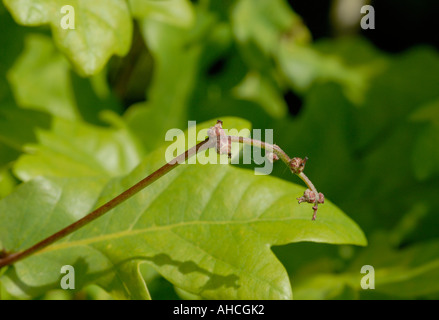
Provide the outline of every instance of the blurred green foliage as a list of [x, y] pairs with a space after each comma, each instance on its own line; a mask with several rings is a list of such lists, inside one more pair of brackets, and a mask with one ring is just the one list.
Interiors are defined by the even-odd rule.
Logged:
[[[0, 64], [0, 199], [14, 193], [23, 182], [39, 176], [86, 178], [103, 185], [111, 178], [127, 174], [146, 156], [162, 145], [166, 131], [171, 128], [186, 128], [188, 120], [204, 121], [229, 116], [247, 119], [254, 128], [273, 129], [275, 142], [292, 156], [308, 156], [307, 173], [322, 192], [362, 228], [370, 244], [366, 247], [306, 242], [275, 246], [273, 250], [290, 277], [294, 299], [437, 299], [439, 295], [439, 233], [439, 206], [436, 200], [439, 190], [439, 53], [430, 46], [417, 46], [397, 54], [390, 54], [379, 50], [361, 36], [313, 40], [307, 27], [284, 0], [189, 1], [185, 0], [154, 1], [150, 0], [75, 1], [77, 31], [66, 31], [58, 26], [59, 11], [55, 1], [3, 1], [0, 10], [1, 43]], [[142, 273], [153, 299], [196, 298], [182, 289], [176, 289], [155, 271], [142, 265]], [[51, 292], [38, 298], [109, 298], [93, 286], [73, 296]], [[360, 285], [362, 265], [372, 265], [375, 269], [375, 290], [363, 290]], [[288, 181], [297, 182], [281, 164], [275, 164], [273, 175]], [[0, 298], [13, 298], [0, 284]]]

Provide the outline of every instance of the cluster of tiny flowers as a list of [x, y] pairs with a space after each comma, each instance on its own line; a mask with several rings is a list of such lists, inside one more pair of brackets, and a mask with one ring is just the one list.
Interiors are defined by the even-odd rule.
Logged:
[[[215, 139], [216, 145], [216, 150], [218, 154], [226, 154], [231, 158], [231, 139], [226, 135], [224, 130], [222, 127], [222, 121], [218, 120], [215, 126], [211, 127], [207, 132], [209, 139]], [[318, 207], [318, 204], [324, 204], [324, 195], [319, 192], [318, 195], [318, 200], [316, 193], [308, 188], [304, 193], [302, 197], [297, 198], [299, 204], [303, 202], [311, 203], [315, 204], [313, 207], [314, 212], [313, 215], [312, 220], [315, 220]], [[304, 170], [308, 157], [302, 158], [296, 157], [289, 160], [288, 164], [291, 171], [295, 174], [301, 175]], [[271, 150], [267, 150], [266, 155], [267, 160], [273, 163], [273, 162], [279, 160], [279, 156]]]
[[207, 131], [209, 138], [214, 139], [217, 141], [216, 150], [218, 154], [227, 154], [230, 159], [231, 155], [231, 142], [225, 133], [224, 129], [222, 127], [222, 121], [218, 120], [216, 124]]
[[303, 159], [296, 157], [292, 159], [291, 160], [289, 164], [291, 171], [296, 174], [303, 172], [306, 163], [308, 159], [306, 156], [304, 159]]
[[[315, 193], [311, 190], [310, 189], [306, 189], [303, 196], [296, 199], [300, 202], [299, 203], [305, 202], [310, 203], [316, 203], [316, 197]], [[324, 204], [324, 196], [323, 194], [319, 192], [319, 198], [318, 203]]]

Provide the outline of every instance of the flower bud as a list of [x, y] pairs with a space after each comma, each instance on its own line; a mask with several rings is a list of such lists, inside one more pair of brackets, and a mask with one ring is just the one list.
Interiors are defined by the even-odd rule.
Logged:
[[231, 155], [231, 142], [225, 133], [225, 132], [222, 127], [222, 121], [217, 119], [217, 123], [207, 131], [207, 133], [210, 139], [215, 139], [216, 141], [216, 150], [218, 154], [227, 154], [230, 159]]
[[304, 171], [305, 164], [307, 162], [308, 158], [306, 157], [303, 159], [296, 157], [292, 159], [291, 160], [289, 166], [293, 173], [298, 174]]
[[266, 155], [267, 160], [271, 163], [275, 162], [275, 161], [279, 160], [279, 158], [275, 153], [271, 152], [267, 152]]
[[319, 192], [319, 201], [318, 202], [322, 204], [324, 203], [324, 197], [323, 193]]
[[[296, 199], [300, 202], [299, 203], [305, 202], [310, 203], [315, 203], [316, 201], [316, 197], [315, 193], [311, 190], [310, 189], [306, 189], [303, 196]], [[318, 203], [324, 203], [324, 195], [321, 193], [319, 193], [319, 198]]]

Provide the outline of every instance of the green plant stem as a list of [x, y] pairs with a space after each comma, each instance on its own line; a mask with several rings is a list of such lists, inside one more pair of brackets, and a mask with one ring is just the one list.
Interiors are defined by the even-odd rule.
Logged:
[[288, 166], [289, 166], [291, 159], [279, 146], [262, 141], [244, 137], [236, 136], [229, 136], [232, 142], [237, 142], [246, 144], [254, 146], [265, 149], [276, 154], [279, 158], [281, 160]]
[[[232, 142], [237, 142], [246, 144], [263, 148], [267, 150], [276, 154], [279, 158], [281, 160], [289, 167], [291, 159], [279, 146], [262, 141], [249, 138], [242, 137], [236, 136], [228, 136]], [[316, 200], [315, 205], [317, 205], [320, 199], [317, 190], [314, 185], [308, 177], [302, 172], [297, 174], [302, 181], [314, 192], [316, 196]]]

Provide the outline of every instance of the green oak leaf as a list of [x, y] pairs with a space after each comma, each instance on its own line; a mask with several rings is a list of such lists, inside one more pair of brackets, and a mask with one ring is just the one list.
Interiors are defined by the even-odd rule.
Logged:
[[269, 115], [275, 118], [281, 118], [286, 116], [288, 108], [287, 104], [280, 94], [278, 89], [274, 84], [257, 72], [249, 72], [240, 84], [233, 89], [234, 95], [238, 98], [245, 100], [253, 101], [260, 104]]
[[17, 104], [24, 108], [42, 111], [50, 114], [68, 119], [74, 120], [79, 118], [79, 116], [70, 80], [70, 69], [69, 64], [65, 57], [57, 51], [50, 38], [39, 34], [30, 34], [25, 39], [25, 50], [15, 63], [8, 73], [8, 79]]
[[[387, 62], [385, 58], [374, 51], [373, 47], [365, 41], [353, 38], [355, 39], [345, 39], [337, 41], [321, 41], [311, 45], [304, 45], [293, 43], [290, 41], [282, 41], [276, 57], [278, 64], [282, 69], [290, 84], [297, 92], [303, 93], [309, 90], [313, 84], [320, 82], [335, 82], [341, 85], [346, 96], [353, 102], [358, 105], [364, 102], [366, 93], [369, 88], [369, 84], [373, 76], [382, 71], [385, 67]], [[366, 58], [362, 60], [353, 58], [353, 52], [359, 53]]]
[[7, 73], [7, 78], [17, 105], [22, 108], [42, 111], [51, 115], [71, 120], [79, 120], [83, 119], [89, 122], [102, 124], [98, 117], [100, 110], [109, 109], [116, 111], [120, 110], [116, 101], [111, 95], [105, 79], [105, 71], [88, 78], [83, 78], [71, 72], [71, 68], [69, 62], [56, 48], [51, 38], [41, 34], [31, 33], [26, 35], [24, 43], [24, 49]]
[[393, 57], [381, 73], [377, 74], [370, 83], [362, 108], [358, 109], [357, 119], [354, 124], [360, 128], [355, 144], [356, 148], [366, 148], [378, 141], [383, 141], [382, 136], [387, 134], [390, 131], [394, 131], [398, 125], [407, 120], [418, 108], [422, 108], [438, 99], [437, 83], [439, 82], [439, 53], [430, 47], [415, 47]]
[[310, 32], [303, 23], [301, 18], [293, 11], [286, 1], [282, 0], [239, 0], [231, 13], [231, 19], [233, 23], [234, 33], [238, 42], [245, 45], [253, 43], [266, 55], [276, 55], [276, 51], [279, 49], [280, 41], [282, 37], [297, 43], [307, 43], [310, 39]]
[[[272, 118], [285, 118], [288, 108], [283, 97], [286, 87], [284, 72], [278, 68], [275, 63], [283, 41], [290, 43], [295, 46], [301, 43], [308, 43], [310, 39], [310, 33], [300, 18], [292, 9], [285, 0], [238, 0], [230, 12], [230, 18], [232, 30], [239, 54], [249, 69], [245, 77], [238, 86], [234, 87], [234, 95], [238, 98], [259, 104]], [[233, 68], [232, 77], [237, 78], [237, 72]]]
[[26, 181], [40, 175], [68, 177], [87, 177], [98, 176], [111, 177], [126, 174], [137, 165], [144, 154], [143, 148], [137, 140], [115, 114], [108, 112], [103, 114], [108, 122], [113, 123], [112, 127], [102, 127], [78, 121], [71, 121], [60, 118], [54, 118], [49, 129], [40, 129], [36, 130], [37, 143], [25, 145], [25, 152], [14, 164], [14, 172], [21, 180]]
[[[389, 235], [378, 232], [373, 235], [368, 248], [363, 249], [361, 253], [351, 262], [349, 267], [344, 272], [309, 274], [303, 277], [301, 281], [293, 286], [297, 298], [304, 299], [330, 299], [343, 298], [343, 294], [347, 291], [352, 293], [350, 298], [377, 299], [415, 299], [431, 297], [435, 300], [439, 292], [439, 253], [439, 240], [435, 240], [416, 244], [403, 249], [396, 249], [389, 244]], [[364, 276], [373, 277], [374, 285], [374, 290], [364, 290], [361, 285]], [[370, 271], [361, 273], [361, 268], [366, 265], [373, 267], [373, 275]], [[307, 268], [313, 268], [309, 264]], [[366, 284], [370, 284], [369, 280]]]
[[45, 129], [50, 128], [51, 118], [47, 113], [31, 110], [18, 108], [12, 104], [7, 105], [3, 104], [0, 109], [0, 141], [6, 145], [18, 151], [23, 151], [24, 145], [28, 143], [32, 143], [36, 141], [36, 131], [39, 129]]
[[[17, 23], [28, 26], [50, 25], [55, 42], [59, 48], [67, 57], [81, 75], [89, 76], [97, 73], [102, 69], [113, 54], [124, 55], [128, 52], [131, 43], [132, 29], [132, 21], [127, 3], [123, 0], [96, 0], [92, 1], [82, 0], [51, 0], [47, 1], [39, 0], [2, 0], [11, 13]], [[62, 8], [67, 5], [74, 10], [74, 29], [64, 29], [61, 24], [63, 18], [68, 18], [67, 14], [73, 14], [71, 10], [62, 12]]]
[[[311, 221], [312, 210], [310, 205], [298, 205], [296, 198], [303, 193], [304, 187], [269, 176], [254, 175], [253, 171], [242, 169], [226, 164], [197, 164], [181, 165], [105, 215], [62, 240], [8, 268], [2, 280], [6, 288], [15, 294], [32, 296], [59, 285], [61, 265], [69, 264], [77, 267], [76, 277], [81, 285], [96, 281], [107, 290], [113, 290], [121, 297], [139, 298], [147, 296], [147, 290], [138, 275], [138, 263], [146, 263], [152, 266], [165, 278], [182, 290], [209, 299], [291, 299], [292, 295], [289, 278], [284, 268], [270, 249], [271, 246], [301, 241], [307, 241], [366, 245], [366, 239], [357, 225], [330, 201], [320, 207], [317, 221]], [[92, 187], [89, 181], [82, 187], [70, 179], [37, 178], [26, 183], [0, 202], [0, 238], [6, 250], [15, 251], [24, 249], [36, 241], [49, 235], [55, 228], [51, 222], [66, 225], [75, 217], [82, 216], [92, 207], [102, 204], [165, 164], [165, 148], [161, 148], [147, 156], [138, 167], [125, 177], [116, 178], [108, 184], [96, 199], [96, 190], [87, 192]], [[224, 118], [224, 127], [240, 130], [249, 126], [248, 122], [235, 118]], [[197, 129], [208, 129], [215, 121], [197, 125]], [[178, 139], [174, 142], [181, 147], [190, 147], [195, 141], [184, 146], [184, 139]], [[35, 228], [35, 224], [43, 224], [43, 228]], [[73, 190], [82, 190], [77, 196]], [[119, 282], [124, 282], [124, 290]]]
[[[48, 179], [39, 177], [21, 186], [1, 204], [0, 215], [1, 225], [0, 229], [1, 239], [7, 243], [9, 250], [27, 247], [40, 240], [41, 236], [51, 234], [82, 217], [86, 213], [91, 210], [105, 180], [97, 178], [54, 178]], [[30, 267], [23, 275], [20, 263], [8, 269], [6, 277], [2, 277], [2, 282], [11, 295], [25, 297], [35, 297], [44, 294], [47, 290], [60, 287], [61, 274], [60, 270], [63, 265], [70, 265], [74, 267], [77, 274], [75, 278], [75, 287], [80, 288], [85, 284], [92, 281], [106, 289], [117, 298], [129, 297], [143, 299], [148, 297], [147, 290], [142, 284], [140, 273], [136, 272], [137, 266], [133, 267], [131, 263], [116, 266], [106, 257], [91, 247], [80, 247], [73, 248], [69, 253], [50, 255], [36, 256], [31, 258], [30, 265], [25, 264], [25, 268]], [[45, 269], [43, 273], [37, 276], [31, 269], [36, 267]], [[8, 225], [15, 225], [12, 233], [7, 229]], [[133, 290], [124, 284], [134, 283]], [[37, 223], [39, 232], [33, 232], [35, 225]], [[16, 218], [21, 215], [21, 224]]]
[[142, 19], [145, 18], [166, 22], [168, 24], [185, 27], [190, 26], [194, 20], [194, 11], [190, 1], [188, 0], [169, 0], [165, 1], [145, 0], [128, 0], [133, 17]]

